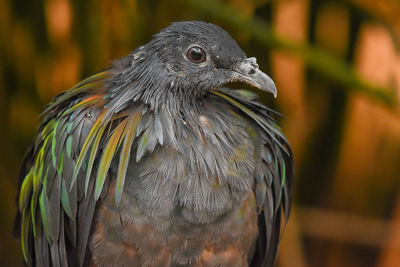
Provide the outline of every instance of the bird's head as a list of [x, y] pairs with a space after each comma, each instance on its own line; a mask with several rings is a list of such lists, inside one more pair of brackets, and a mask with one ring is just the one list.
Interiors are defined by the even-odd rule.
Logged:
[[254, 58], [247, 58], [245, 54], [234, 39], [223, 29], [213, 24], [199, 21], [188, 21], [186, 22], [177, 22], [162, 30], [148, 43], [134, 50], [129, 56], [120, 62], [116, 76], [111, 80], [112, 84], [109, 95], [115, 105], [120, 106], [130, 100], [137, 100], [145, 102], [153, 108], [157, 107], [160, 103], [178, 102], [192, 103], [201, 99], [209, 90], [218, 88], [229, 82], [244, 82], [260, 89], [271, 93], [276, 97], [276, 87], [271, 78], [260, 70]]

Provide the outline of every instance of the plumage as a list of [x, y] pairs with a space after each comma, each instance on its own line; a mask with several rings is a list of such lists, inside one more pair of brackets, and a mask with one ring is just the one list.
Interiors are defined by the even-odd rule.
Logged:
[[121, 151], [120, 159], [116, 183], [115, 193], [116, 205], [119, 205], [120, 202], [125, 181], [127, 168], [129, 163], [132, 145], [135, 137], [137, 126], [140, 121], [141, 115], [140, 111], [135, 111], [127, 120], [127, 125], [125, 128], [124, 138], [124, 142]]
[[237, 81], [246, 83], [276, 95], [275, 85], [267, 75], [260, 71], [255, 58], [248, 58], [229, 34], [217, 26], [203, 22], [194, 21], [174, 23], [157, 34], [150, 42], [134, 50], [130, 55], [115, 62], [110, 68], [91, 76], [55, 98], [42, 114], [42, 121], [32, 146], [22, 165], [18, 201], [17, 225], [20, 229], [24, 259], [28, 266], [175, 266], [179, 265], [194, 266], [274, 266], [281, 233], [281, 219], [289, 216], [293, 177], [292, 152], [275, 119], [279, 114], [256, 101], [256, 94], [243, 90], [232, 90], [222, 87], [227, 83]]
[[96, 201], [99, 197], [104, 184], [107, 173], [114, 155], [116, 153], [118, 145], [121, 143], [122, 135], [127, 123], [127, 119], [121, 121], [116, 127], [110, 137], [107, 144], [104, 149], [103, 154], [101, 158], [96, 179], [95, 194]]

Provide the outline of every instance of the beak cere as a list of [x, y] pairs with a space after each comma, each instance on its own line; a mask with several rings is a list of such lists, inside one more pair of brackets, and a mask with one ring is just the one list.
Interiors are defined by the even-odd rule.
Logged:
[[277, 95], [277, 90], [275, 85], [272, 79], [266, 74], [260, 70], [255, 58], [251, 57], [246, 59], [238, 65], [233, 71], [232, 80], [246, 83], [255, 87], [261, 90], [271, 93], [276, 97]]

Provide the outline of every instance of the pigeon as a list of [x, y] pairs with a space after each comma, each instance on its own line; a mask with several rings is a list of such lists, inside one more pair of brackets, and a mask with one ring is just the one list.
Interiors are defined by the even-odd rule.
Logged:
[[289, 216], [293, 183], [293, 157], [291, 149], [276, 120], [280, 114], [258, 102], [256, 93], [226, 88], [233, 82], [247, 84], [276, 96], [278, 91], [271, 78], [260, 70], [255, 58], [246, 56], [235, 40], [223, 29], [213, 24], [199, 21], [174, 22], [159, 32], [147, 43], [138, 47], [126, 57], [113, 62], [109, 68], [85, 79], [71, 89], [56, 96], [41, 115], [42, 122], [21, 166], [17, 201], [16, 234], [20, 237], [24, 261], [29, 266], [274, 266], [283, 228]]

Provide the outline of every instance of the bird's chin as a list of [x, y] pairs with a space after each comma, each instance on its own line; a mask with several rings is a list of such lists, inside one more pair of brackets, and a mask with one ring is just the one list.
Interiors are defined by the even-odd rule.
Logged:
[[248, 58], [243, 61], [239, 64], [233, 69], [231, 78], [231, 82], [242, 82], [250, 85], [266, 92], [272, 93], [276, 98], [277, 94], [277, 90], [275, 84], [271, 78], [266, 74], [260, 70], [255, 58], [253, 56], [252, 58]]

